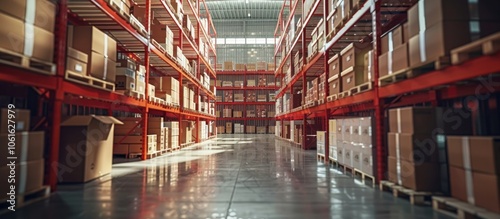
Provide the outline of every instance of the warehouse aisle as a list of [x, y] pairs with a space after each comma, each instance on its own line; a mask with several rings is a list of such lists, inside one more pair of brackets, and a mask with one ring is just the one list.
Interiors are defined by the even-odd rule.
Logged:
[[235, 219], [274, 218], [292, 219], [323, 218], [448, 218], [432, 211], [430, 207], [423, 208], [410, 205], [407, 201], [393, 198], [389, 193], [383, 193], [363, 185], [349, 177], [316, 162], [315, 151], [304, 151], [290, 147], [283, 141], [277, 140], [271, 135], [230, 135], [223, 138], [178, 152], [173, 155], [146, 161], [114, 164], [112, 176], [82, 186], [72, 185], [60, 186], [59, 191], [49, 199], [18, 210], [16, 214], [0, 215], [1, 218], [80, 218], [84, 219], [111, 218], [184, 218], [191, 219], [220, 218]]

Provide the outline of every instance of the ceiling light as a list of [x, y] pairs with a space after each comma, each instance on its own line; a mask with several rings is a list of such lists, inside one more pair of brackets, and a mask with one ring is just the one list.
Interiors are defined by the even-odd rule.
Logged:
[[249, 0], [244, 1], [246, 2], [247, 5], [249, 2]]
[[251, 17], [251, 15], [252, 14], [248, 13], [248, 17]]

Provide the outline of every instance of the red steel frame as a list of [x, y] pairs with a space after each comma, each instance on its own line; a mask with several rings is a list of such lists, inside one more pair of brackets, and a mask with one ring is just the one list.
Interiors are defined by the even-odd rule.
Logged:
[[[274, 75], [274, 72], [270, 71], [257, 71], [239, 70], [237, 71], [217, 71], [217, 75], [225, 75], [244, 76], [244, 82], [247, 82], [246, 75]], [[244, 126], [247, 127], [247, 121], [275, 121], [275, 117], [249, 117], [243, 116], [245, 117], [221, 117], [216, 120], [237, 120], [244, 121]], [[250, 87], [244, 86], [243, 88], [239, 87], [228, 87], [216, 86], [216, 90], [277, 90], [278, 88], [277, 86], [255, 87]], [[245, 101], [241, 102], [236, 102], [216, 102], [216, 105], [232, 105], [245, 106], [252, 105], [275, 105], [275, 101], [259, 102], [249, 102]], [[246, 111], [245, 114], [246, 116]]]
[[[33, 72], [29, 70], [4, 65], [0, 65], [0, 75], [1, 81], [38, 88], [42, 94], [49, 94], [50, 110], [49, 118], [41, 121], [49, 121], [49, 129], [46, 134], [51, 137], [49, 141], [50, 152], [45, 164], [48, 174], [45, 178], [45, 184], [49, 184], [53, 192], [57, 188], [59, 152], [60, 127], [63, 104], [83, 106], [107, 109], [110, 116], [114, 110], [137, 113], [141, 113], [143, 118], [147, 118], [150, 112], [170, 118], [176, 117], [180, 120], [189, 119], [197, 122], [197, 128], [200, 121], [215, 121], [215, 116], [176, 107], [161, 106], [146, 100], [141, 100], [121, 95], [117, 93], [102, 90], [70, 82], [64, 79], [65, 75], [67, 24], [70, 19], [79, 23], [78, 17], [68, 11], [68, 0], [58, 1], [56, 21], [54, 61], [57, 67], [55, 76], [46, 75]], [[190, 81], [194, 86], [198, 95], [202, 91], [211, 100], [215, 101], [215, 95], [196, 81], [194, 77], [185, 72], [176, 65], [174, 61], [164, 55], [133, 28], [111, 8], [102, 0], [88, 0], [117, 24], [144, 45], [144, 64], [146, 68], [146, 82], [150, 77], [149, 58], [151, 54], [158, 56], [178, 72], [180, 81], [184, 78]], [[216, 58], [215, 48], [210, 39], [208, 34], [198, 22], [197, 28], [197, 38], [201, 41], [200, 34], [205, 38], [212, 55]], [[202, 62], [207, 68], [209, 75], [212, 79], [216, 78], [215, 71], [193, 46], [197, 54], [200, 71]], [[211, 28], [212, 32], [211, 36], [217, 36], [210, 15], [207, 10], [209, 22], [209, 33]], [[146, 0], [146, 15], [150, 19], [151, 0]], [[142, 160], [147, 159], [147, 147], [143, 146]], [[143, 143], [147, 142], [147, 129], [143, 129]], [[147, 127], [147, 119], [142, 119], [143, 127]], [[149, 33], [150, 23], [148, 18], [146, 27]], [[197, 0], [198, 7], [201, 1], [206, 6], [205, 0]], [[196, 136], [196, 142], [200, 141], [199, 136]], [[148, 91], [146, 83], [146, 96]], [[181, 107], [183, 99], [181, 98]]]
[[[288, 113], [284, 113], [276, 116], [276, 120], [281, 122], [282, 134], [285, 128], [283, 121], [301, 120], [305, 123], [309, 118], [324, 118], [326, 125], [330, 116], [343, 116], [355, 112], [363, 112], [370, 111], [374, 112], [375, 120], [374, 134], [376, 139], [374, 144], [375, 150], [374, 154], [375, 158], [376, 180], [384, 180], [387, 167], [385, 144], [384, 115], [386, 108], [391, 107], [404, 106], [428, 102], [435, 106], [438, 100], [451, 99], [476, 94], [479, 82], [468, 86], [459, 86], [454, 83], [500, 72], [500, 67], [497, 63], [500, 58], [500, 53], [488, 56], [482, 56], [468, 61], [458, 66], [453, 66], [425, 74], [418, 77], [380, 87], [375, 79], [373, 89], [365, 92], [310, 108]], [[384, 33], [405, 20], [406, 16], [397, 15], [384, 26], [381, 25], [381, 6], [385, 0], [368, 0], [336, 34], [331, 40], [325, 43], [326, 52], [320, 52], [308, 63], [304, 62], [304, 69], [292, 76], [290, 83], [284, 84], [278, 91], [276, 98], [282, 97], [285, 93], [292, 92], [297, 82], [302, 78], [302, 88], [304, 95], [307, 91], [305, 86], [307, 72], [320, 58], [324, 58], [322, 65], [328, 76], [328, 68], [327, 61], [329, 57], [328, 50], [342, 38], [365, 14], [370, 13], [373, 22], [372, 31], [374, 58], [374, 78], [377, 79], [379, 75], [378, 68], [378, 55], [380, 55], [380, 39]], [[284, 0], [275, 31], [275, 37], [287, 34], [288, 26], [293, 13], [284, 22], [282, 15], [284, 8], [289, 6], [296, 7], [297, 3], [286, 5], [290, 0]], [[302, 45], [300, 49], [304, 58], [307, 50], [306, 45], [305, 29], [313, 12], [307, 15], [303, 15], [302, 28], [291, 46], [292, 50], [297, 42], [302, 38]], [[283, 67], [288, 58], [291, 64], [291, 50], [286, 55], [276, 69], [275, 75], [280, 82], [284, 79]], [[328, 1], [323, 0], [323, 18], [326, 24], [328, 13]], [[275, 62], [283, 45], [284, 37], [275, 46]], [[329, 162], [329, 148], [325, 146], [325, 162]], [[500, 90], [498, 86], [485, 88], [492, 92]], [[397, 98], [390, 104], [384, 104], [385, 100], [391, 98]], [[328, 128], [323, 127], [327, 132], [326, 142], [328, 142]], [[316, 10], [317, 5], [313, 5], [312, 11]], [[305, 130], [303, 131], [303, 140], [306, 136]], [[327, 24], [325, 33], [329, 32]], [[327, 85], [325, 91], [329, 92]], [[295, 11], [294, 7], [289, 10]], [[304, 141], [302, 147], [306, 146]]]

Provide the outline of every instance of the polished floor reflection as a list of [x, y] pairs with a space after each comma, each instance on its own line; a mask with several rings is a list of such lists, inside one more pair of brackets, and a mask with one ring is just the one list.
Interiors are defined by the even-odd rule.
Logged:
[[271, 135], [226, 135], [212, 141], [152, 160], [131, 162], [119, 162], [113, 166], [113, 173], [109, 176], [84, 185], [64, 185], [59, 187], [59, 191], [48, 199], [17, 210], [14, 214], [0, 215], [0, 218], [79, 218], [86, 219], [109, 218], [140, 219], [144, 218], [191, 219], [268, 219], [359, 218], [423, 218], [449, 218], [435, 212], [429, 207], [411, 206], [408, 201], [402, 200], [364, 185], [349, 177], [316, 161], [315, 151], [304, 151], [291, 147], [286, 142], [276, 139]]

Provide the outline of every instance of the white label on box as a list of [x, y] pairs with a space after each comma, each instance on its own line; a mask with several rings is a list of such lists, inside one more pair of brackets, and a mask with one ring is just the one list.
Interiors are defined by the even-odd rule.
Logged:
[[74, 71], [81, 72], [83, 71], [83, 66], [79, 64], [76, 64], [74, 69], [76, 70]]

